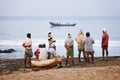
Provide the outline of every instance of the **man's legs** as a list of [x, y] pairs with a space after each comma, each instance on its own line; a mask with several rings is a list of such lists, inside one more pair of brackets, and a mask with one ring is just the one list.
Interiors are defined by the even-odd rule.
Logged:
[[80, 63], [81, 61], [81, 50], [78, 50], [78, 59]]
[[90, 62], [89, 59], [89, 52], [86, 51], [85, 53], [86, 57], [86, 62], [89, 63]]
[[94, 63], [94, 51], [93, 53], [92, 51], [91, 56], [92, 63]]
[[83, 51], [84, 61], [87, 62], [85, 52], [83, 49], [82, 53]]
[[108, 59], [108, 48], [104, 49], [106, 50], [106, 56]]
[[27, 66], [26, 65], [27, 57], [24, 58], [24, 64], [26, 68]]
[[[74, 67], [74, 58], [75, 57], [71, 56], [71, 60]], [[67, 56], [66, 62], [66, 66], [68, 64], [69, 56]]]
[[102, 48], [102, 55], [104, 61], [104, 48]]
[[71, 55], [72, 61], [73, 67], [74, 65], [74, 57], [72, 56]]
[[29, 66], [32, 67], [31, 64], [31, 57], [29, 57]]
[[66, 61], [66, 66], [68, 64], [69, 56], [67, 56]]
[[88, 63], [90, 63], [89, 52], [87, 53], [88, 59]]

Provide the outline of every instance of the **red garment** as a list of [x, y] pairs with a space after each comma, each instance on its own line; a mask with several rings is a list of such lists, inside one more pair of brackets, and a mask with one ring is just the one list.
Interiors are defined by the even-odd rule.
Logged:
[[105, 32], [102, 34], [102, 46], [108, 46], [109, 35]]
[[34, 54], [36, 57], [36, 59], [39, 59], [39, 56], [40, 52], [38, 48], [34, 53]]

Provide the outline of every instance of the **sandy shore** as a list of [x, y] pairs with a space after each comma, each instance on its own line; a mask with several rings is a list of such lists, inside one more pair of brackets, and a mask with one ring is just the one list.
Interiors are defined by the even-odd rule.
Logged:
[[38, 67], [28, 68], [24, 68], [24, 66], [23, 59], [0, 59], [0, 80], [78, 80], [76, 79], [83, 80], [120, 80], [120, 56], [118, 57], [110, 57], [104, 61], [103, 62], [102, 58], [95, 58], [95, 63], [93, 64], [87, 64], [83, 62], [81, 62], [79, 63], [77, 58], [75, 58], [75, 66], [67, 66], [65, 65], [65, 61], [62, 62], [63, 67], [58, 69], [56, 66], [52, 67], [48, 67], [42, 68]]

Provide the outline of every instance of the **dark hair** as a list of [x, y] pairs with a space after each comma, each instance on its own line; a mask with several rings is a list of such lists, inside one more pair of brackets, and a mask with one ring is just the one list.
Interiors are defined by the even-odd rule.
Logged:
[[88, 31], [86, 34], [86, 37], [89, 37], [90, 35], [90, 33]]
[[70, 33], [67, 34], [70, 35]]
[[44, 49], [46, 47], [47, 46], [43, 43], [42, 45]]
[[52, 33], [50, 32], [47, 34], [50, 35]]
[[27, 33], [27, 37], [30, 38], [31, 38], [31, 33]]
[[42, 44], [39, 44], [38, 47], [41, 48], [42, 48]]

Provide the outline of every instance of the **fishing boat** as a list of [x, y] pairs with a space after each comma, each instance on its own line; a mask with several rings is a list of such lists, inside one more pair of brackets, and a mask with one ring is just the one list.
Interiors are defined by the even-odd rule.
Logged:
[[63, 60], [64, 60], [65, 57], [63, 56], [59, 57], [61, 58], [56, 58], [45, 60], [31, 60], [31, 64], [34, 66], [41, 67], [53, 66], [58, 64], [59, 63]]
[[68, 23], [65, 24], [59, 23], [48, 22], [53, 26], [75, 26], [77, 24], [75, 23], [72, 24]]

